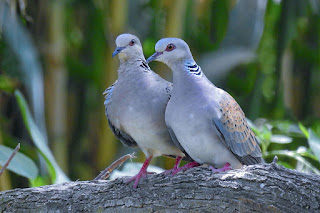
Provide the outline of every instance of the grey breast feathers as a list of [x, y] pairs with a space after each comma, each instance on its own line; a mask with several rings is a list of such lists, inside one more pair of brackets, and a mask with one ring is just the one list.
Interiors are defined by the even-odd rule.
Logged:
[[120, 140], [123, 144], [124, 145], [128, 147], [137, 147], [137, 144], [131, 136], [120, 130], [115, 127], [110, 120], [108, 109], [108, 106], [111, 104], [112, 100], [112, 93], [117, 83], [117, 81], [109, 87], [104, 91], [103, 95], [105, 95], [105, 99], [104, 103], [105, 107], [105, 114], [107, 118], [110, 128], [115, 136]]

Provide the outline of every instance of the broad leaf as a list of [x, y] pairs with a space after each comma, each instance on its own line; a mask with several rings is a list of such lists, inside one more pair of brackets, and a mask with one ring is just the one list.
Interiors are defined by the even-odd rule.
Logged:
[[[17, 174], [25, 177], [30, 179], [34, 179], [37, 177], [38, 173], [38, 169], [36, 165], [30, 158], [25, 155], [21, 153], [17, 152], [11, 161], [7, 168], [9, 170]], [[0, 145], [0, 165], [3, 166], [7, 161], [14, 150], [10, 148], [3, 145]]]
[[270, 139], [271, 142], [274, 143], [283, 144], [287, 144], [292, 142], [292, 138], [284, 135], [272, 135]]
[[299, 127], [303, 133], [308, 139], [309, 137], [309, 133], [305, 126], [301, 123], [299, 123]]
[[16, 98], [18, 102], [22, 115], [25, 124], [34, 143], [42, 155], [45, 159], [52, 179], [53, 179], [54, 183], [61, 183], [70, 181], [69, 179], [64, 173], [55, 160], [55, 159], [51, 151], [47, 145], [45, 137], [42, 134], [38, 127], [35, 123], [32, 116], [27, 104], [27, 103], [24, 97], [20, 91], [16, 90], [15, 93]]
[[317, 156], [319, 162], [320, 160], [320, 138], [317, 136], [315, 134], [310, 128], [309, 131], [309, 137], [308, 142], [311, 149], [313, 153]]

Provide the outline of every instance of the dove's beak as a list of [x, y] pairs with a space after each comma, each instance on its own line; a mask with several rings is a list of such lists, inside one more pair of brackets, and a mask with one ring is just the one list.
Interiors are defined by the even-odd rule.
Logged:
[[124, 49], [126, 48], [124, 47], [117, 47], [113, 53], [112, 56], [113, 57], [117, 55]]
[[155, 52], [153, 55], [148, 58], [146, 62], [149, 63], [152, 61], [156, 60], [159, 56], [163, 54], [163, 52]]

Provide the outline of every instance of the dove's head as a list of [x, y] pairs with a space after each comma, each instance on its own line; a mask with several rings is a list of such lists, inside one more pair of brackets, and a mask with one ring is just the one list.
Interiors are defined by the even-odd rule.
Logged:
[[131, 59], [142, 58], [144, 59], [143, 51], [142, 48], [141, 43], [137, 36], [130, 34], [120, 34], [116, 39], [116, 48], [112, 55], [112, 57], [116, 56], [117, 54], [119, 57], [120, 61], [126, 61]]
[[183, 63], [187, 61], [193, 61], [193, 58], [190, 50], [189, 47], [185, 41], [181, 39], [177, 38], [163, 38], [156, 43], [155, 48], [155, 53], [147, 59], [147, 63], [151, 62], [152, 61], [158, 61], [162, 62], [166, 64], [170, 67], [174, 64], [181, 62]]

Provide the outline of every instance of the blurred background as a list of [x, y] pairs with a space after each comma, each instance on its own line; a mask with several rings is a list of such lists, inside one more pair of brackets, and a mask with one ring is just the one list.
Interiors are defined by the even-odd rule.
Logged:
[[[62, 182], [72, 180], [90, 180], [119, 157], [136, 151], [138, 158], [133, 162], [143, 162], [145, 157], [141, 151], [126, 148], [115, 138], [110, 130], [105, 116], [103, 91], [117, 79], [118, 59], [110, 57], [115, 47], [115, 39], [119, 34], [127, 32], [137, 35], [142, 42], [146, 59], [154, 52], [154, 45], [162, 37], [180, 37], [188, 43], [195, 59], [211, 81], [231, 94], [241, 106], [260, 142], [264, 159], [270, 163], [276, 154], [280, 164], [292, 169], [320, 174], [320, 118], [320, 0], [167, 0], [63, 0], [59, 1], [41, 0], [0, 0], [0, 166], [2, 166], [19, 142], [22, 148], [13, 159], [8, 168], [0, 177], [0, 190], [6, 190], [18, 187], [29, 187]], [[150, 64], [152, 69], [166, 79], [171, 80], [171, 73], [165, 65], [155, 62]], [[171, 168], [175, 160], [162, 157], [153, 160], [152, 164], [165, 169]]]

